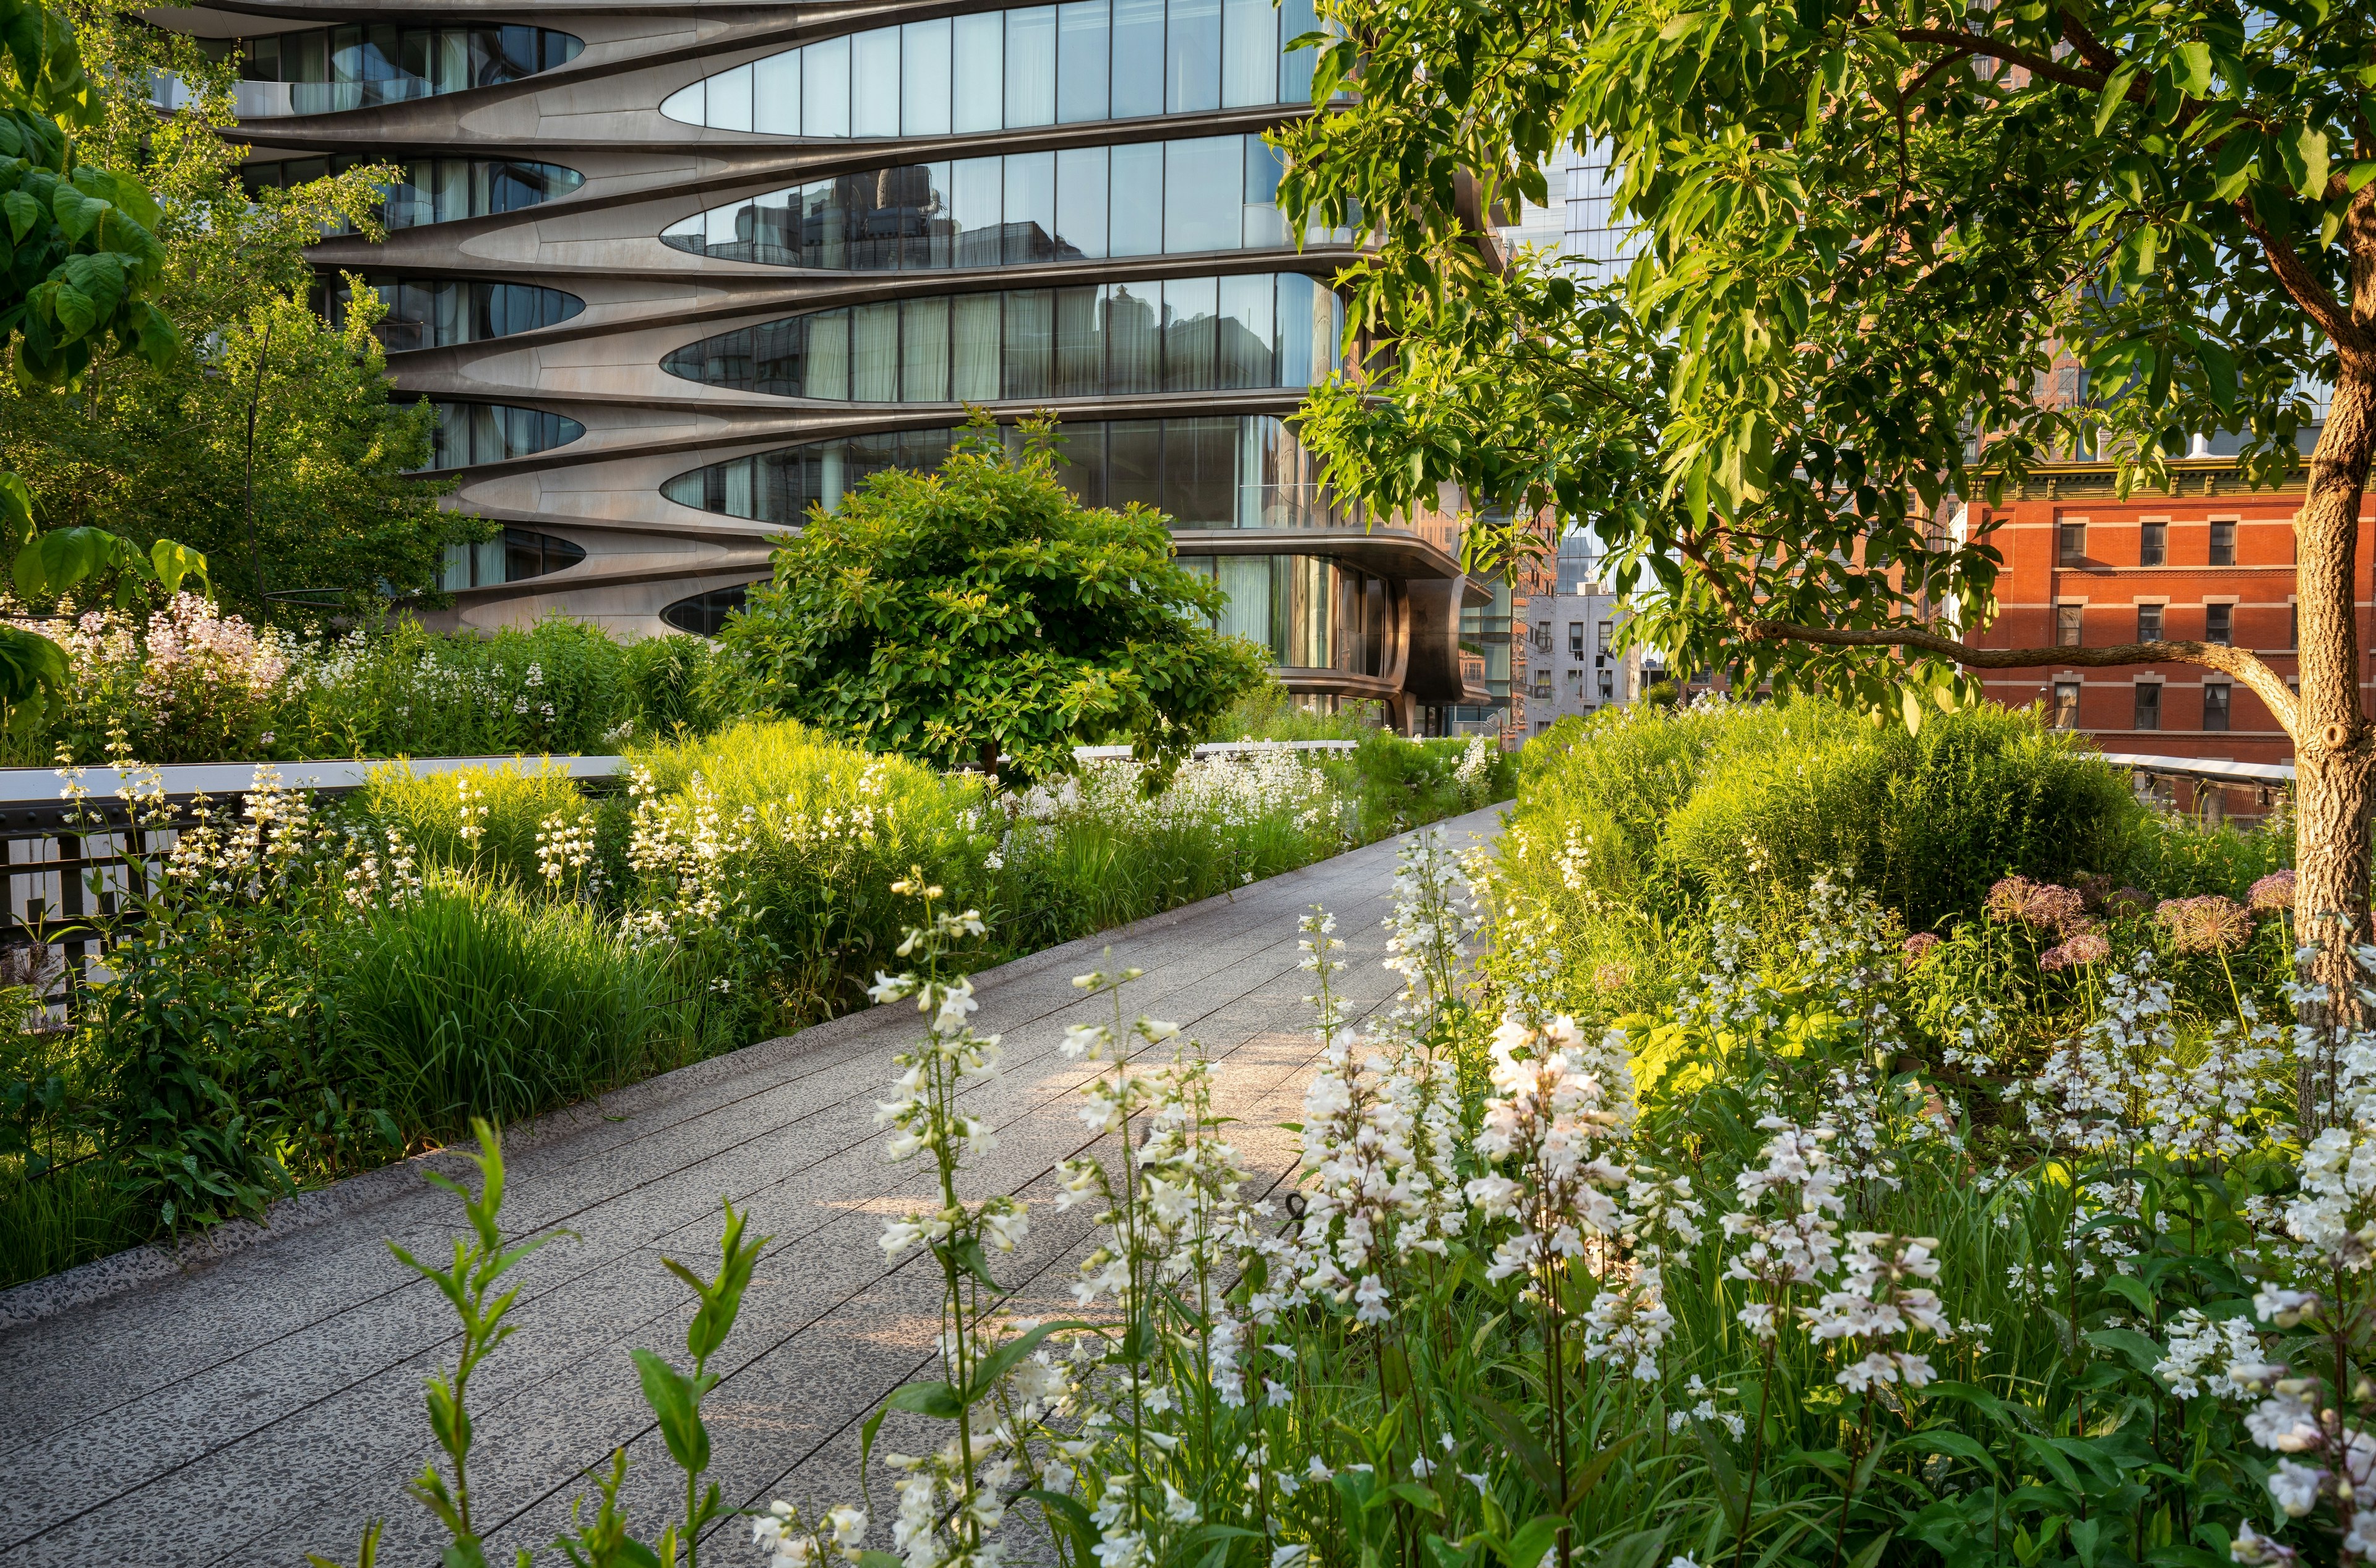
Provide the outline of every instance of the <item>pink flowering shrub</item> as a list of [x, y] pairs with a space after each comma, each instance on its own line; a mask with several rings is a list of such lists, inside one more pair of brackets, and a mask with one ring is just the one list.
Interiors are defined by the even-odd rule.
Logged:
[[273, 755], [275, 717], [288, 669], [288, 653], [278, 638], [189, 593], [140, 619], [114, 610], [85, 612], [65, 627], [51, 626], [70, 659], [70, 695], [55, 730], [57, 740], [80, 760], [105, 756], [118, 731], [133, 755], [160, 764]]

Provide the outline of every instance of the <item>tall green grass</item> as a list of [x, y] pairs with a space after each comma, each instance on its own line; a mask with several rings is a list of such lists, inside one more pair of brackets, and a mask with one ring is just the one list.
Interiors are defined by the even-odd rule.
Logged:
[[[567, 773], [545, 761], [522, 759], [506, 765], [422, 774], [400, 760], [370, 769], [356, 805], [374, 822], [400, 830], [426, 865], [474, 871], [523, 886], [539, 881], [537, 842], [541, 826], [555, 815], [576, 822], [597, 809]], [[466, 826], [477, 829], [477, 837], [466, 837]]]
[[384, 1109], [412, 1134], [440, 1139], [463, 1132], [473, 1115], [514, 1121], [689, 1062], [703, 1053], [698, 987], [672, 975], [662, 954], [634, 949], [594, 911], [576, 905], [540, 901], [509, 888], [453, 875], [436, 875], [415, 902], [380, 914], [357, 932], [357, 955], [336, 986], [342, 1024], [336, 1074], [366, 1102]]

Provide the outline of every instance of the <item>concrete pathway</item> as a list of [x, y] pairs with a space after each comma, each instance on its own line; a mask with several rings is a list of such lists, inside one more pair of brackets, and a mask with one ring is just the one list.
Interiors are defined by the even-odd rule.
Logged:
[[[591, 1468], [623, 1446], [631, 1461], [630, 1519], [648, 1538], [667, 1518], [675, 1473], [636, 1390], [632, 1347], [682, 1358], [690, 1294], [659, 1265], [664, 1253], [712, 1273], [725, 1196], [772, 1234], [707, 1404], [719, 1482], [731, 1504], [778, 1497], [822, 1504], [857, 1497], [858, 1426], [885, 1394], [932, 1362], [939, 1278], [917, 1252], [887, 1269], [875, 1241], [883, 1221], [930, 1184], [928, 1166], [885, 1164], [873, 1106], [917, 1017], [907, 1004], [843, 1018], [654, 1080], [520, 1129], [505, 1139], [511, 1172], [504, 1217], [514, 1235], [559, 1235], [517, 1270], [517, 1333], [483, 1364], [469, 1390], [480, 1438], [471, 1481], [492, 1562], [529, 1546], [542, 1559]], [[0, 1296], [0, 1561], [18, 1565], [301, 1564], [307, 1550], [347, 1561], [367, 1519], [388, 1520], [380, 1562], [398, 1568], [436, 1561], [434, 1521], [402, 1489], [432, 1455], [419, 1384], [456, 1352], [450, 1309], [388, 1255], [385, 1236], [426, 1257], [449, 1253], [459, 1205], [417, 1179], [421, 1168], [465, 1169], [444, 1155], [343, 1183], [246, 1245], [159, 1278], [122, 1260]], [[1391, 841], [979, 975], [979, 1028], [1005, 1034], [1006, 1073], [976, 1094], [1001, 1143], [974, 1181], [1031, 1200], [1035, 1223], [1026, 1250], [997, 1264], [1024, 1312], [1056, 1308], [1087, 1234], [1085, 1210], [1053, 1212], [1051, 1167], [1086, 1146], [1067, 1096], [1091, 1069], [1053, 1051], [1064, 1025], [1095, 1016], [1071, 981], [1111, 943], [1117, 962], [1146, 971], [1124, 994], [1126, 1010], [1177, 1021], [1219, 1062], [1222, 1111], [1239, 1118], [1250, 1166], [1277, 1179], [1292, 1166], [1291, 1120], [1315, 1049], [1297, 950], [1297, 917], [1315, 901], [1336, 912], [1352, 1010], [1375, 1008], [1396, 989], [1380, 960], [1396, 847]], [[719, 1562], [757, 1562], [738, 1521], [715, 1542]], [[1491, 810], [1444, 825], [1459, 846], [1496, 829]]]

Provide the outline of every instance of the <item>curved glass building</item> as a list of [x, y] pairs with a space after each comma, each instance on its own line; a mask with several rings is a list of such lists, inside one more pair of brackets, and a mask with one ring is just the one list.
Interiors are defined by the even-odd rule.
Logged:
[[544, 3], [515, 10], [276, 0], [156, 13], [241, 63], [240, 111], [251, 186], [291, 184], [365, 162], [392, 165], [383, 243], [330, 233], [314, 252], [332, 317], [350, 307], [344, 273], [360, 275], [391, 308], [378, 327], [400, 390], [437, 409], [436, 470], [457, 481], [453, 504], [502, 523], [501, 536], [447, 563], [448, 624], [491, 628], [560, 609], [626, 634], [714, 629], [768, 567], [768, 540], [886, 467], [936, 465], [970, 403], [1010, 422], [1044, 408], [1062, 420], [1065, 481], [1092, 505], [1146, 504], [1171, 516], [1181, 554], [1229, 592], [1223, 625], [1267, 647], [1289, 686], [1313, 695], [1384, 697], [1407, 725], [1424, 708], [1476, 700], [1461, 678], [1460, 611], [1482, 598], [1436, 543], [1366, 521], [1321, 487], [1291, 419], [1304, 391], [1338, 369], [1345, 315], [1327, 280], [1354, 254], [1348, 232], [1288, 234], [1275, 199], [1283, 167], [1262, 134], [1311, 110], [1312, 55], [1283, 43], [1316, 28], [1309, 0], [1075, 0], [1036, 6], [863, 1], [836, 8]]

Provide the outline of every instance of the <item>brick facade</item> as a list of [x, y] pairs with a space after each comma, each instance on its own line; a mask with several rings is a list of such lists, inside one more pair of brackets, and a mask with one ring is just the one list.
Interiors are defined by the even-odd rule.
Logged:
[[[2228, 641], [2252, 651], [2289, 680], [2296, 673], [2293, 518], [2302, 490], [2251, 491], [2239, 484], [2232, 466], [2215, 459], [2178, 464], [2170, 490], [2118, 498], [2109, 468], [2078, 465], [2038, 477], [1991, 512], [1974, 503], [1974, 514], [1998, 525], [1989, 538], [2005, 563], [1998, 582], [1999, 617], [1976, 641], [1984, 647], [2110, 646], [2160, 637]], [[2044, 702], [2050, 719], [2097, 737], [2107, 751], [2251, 762], [2288, 762], [2292, 745], [2260, 700], [2239, 683], [2192, 665], [2134, 666], [1982, 671], [1987, 696], [2014, 708]], [[2362, 658], [2370, 650], [2371, 559], [2376, 544], [2362, 529], [2356, 594]]]

